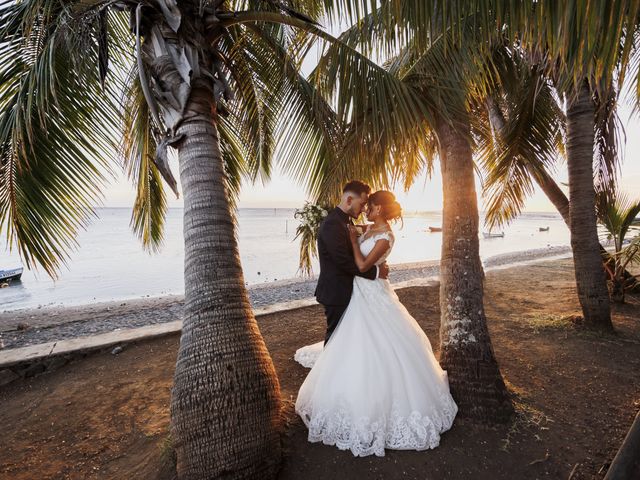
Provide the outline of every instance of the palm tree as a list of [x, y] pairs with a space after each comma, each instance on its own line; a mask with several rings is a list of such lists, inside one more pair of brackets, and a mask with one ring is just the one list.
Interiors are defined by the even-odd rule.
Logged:
[[[567, 100], [567, 159], [569, 175], [571, 239], [579, 297], [586, 325], [607, 331], [612, 328], [605, 276], [598, 250], [592, 163], [594, 142], [594, 98], [606, 98], [613, 85], [620, 87], [630, 69], [637, 73], [640, 66], [637, 60], [637, 38], [640, 14], [640, 4], [630, 0], [590, 2], [588, 6], [578, 1], [562, 2], [543, 0], [536, 2], [451, 2], [449, 13], [454, 12], [456, 16], [472, 12], [482, 19], [483, 36], [491, 37], [496, 29], [506, 35], [510, 44], [519, 45], [540, 60], [540, 68], [553, 79], [557, 90]], [[605, 30], [608, 35], [598, 35]]]
[[[593, 151], [597, 152], [598, 182], [610, 183], [615, 174], [618, 163], [617, 146], [618, 121], [615, 111], [617, 96], [612, 87], [601, 102], [596, 91], [591, 91], [585, 83], [581, 87], [581, 107], [576, 106], [577, 99], [569, 101], [565, 119], [551, 93], [551, 83], [568, 84], [568, 79], [552, 81], [544, 78], [544, 69], [528, 63], [522, 80], [530, 94], [523, 97], [536, 99], [513, 113], [516, 124], [506, 129], [500, 108], [492, 98], [487, 103], [491, 123], [499, 130], [510, 130], [501, 142], [504, 148], [498, 159], [489, 163], [490, 172], [487, 184], [491, 202], [488, 219], [490, 223], [501, 223], [517, 214], [531, 188], [531, 178], [535, 179], [556, 206], [570, 228], [577, 287], [586, 325], [606, 329], [611, 328], [609, 301], [604, 270], [612, 261], [604, 248], [599, 244], [595, 227], [595, 211], [589, 199], [594, 197]], [[545, 170], [553, 161], [554, 146], [559, 124], [566, 122], [566, 154], [569, 173], [570, 196], [577, 203], [569, 202]], [[589, 120], [588, 126], [580, 124]], [[598, 148], [594, 150], [594, 138]], [[558, 75], [552, 70], [551, 75]]]
[[[433, 42], [431, 49], [403, 64], [402, 57], [391, 68], [399, 77], [426, 96], [441, 95], [438, 109], [432, 113], [436, 120], [432, 127], [436, 133], [443, 186], [443, 234], [440, 264], [440, 302], [441, 316], [440, 339], [440, 364], [449, 374], [451, 389], [463, 412], [472, 417], [492, 421], [507, 421], [513, 411], [494, 353], [488, 330], [483, 300], [484, 292], [483, 284], [484, 274], [479, 252], [479, 216], [475, 186], [475, 174], [470, 116], [466, 106], [474, 82], [483, 72], [469, 74], [467, 70], [473, 59], [481, 57], [481, 52], [468, 47], [463, 49], [448, 39], [448, 35], [445, 31], [442, 36]], [[443, 94], [449, 90], [457, 94]]]
[[[545, 170], [553, 151], [553, 137], [543, 138], [547, 127], [555, 124], [553, 111], [544, 104], [545, 99], [552, 99], [551, 95], [539, 96], [535, 91], [536, 109], [543, 114], [517, 117], [517, 123], [503, 141], [506, 147], [499, 162], [490, 162], [490, 171], [486, 189], [490, 197], [489, 223], [501, 223], [502, 218], [511, 218], [518, 213], [528, 193], [532, 191], [532, 178], [536, 181], [558, 209], [569, 226], [578, 294], [587, 326], [606, 329], [611, 329], [609, 300], [604, 273], [602, 247], [598, 241], [595, 221], [593, 157], [595, 128], [595, 103], [585, 84], [581, 93], [580, 101], [570, 101], [567, 111], [567, 132], [566, 155], [569, 174], [570, 202]], [[521, 156], [521, 161], [514, 161], [513, 151], [519, 144], [512, 135], [523, 135], [521, 125], [527, 125], [526, 131], [539, 137], [526, 147], [539, 147], [539, 151], [529, 150], [529, 155]], [[488, 105], [491, 122], [498, 129], [504, 129], [496, 103], [489, 99]], [[540, 89], [544, 92], [549, 89], [542, 80]], [[525, 123], [533, 117], [538, 119], [537, 123]]]
[[[185, 312], [171, 401], [171, 435], [177, 454], [177, 467], [179, 478], [274, 478], [280, 463], [281, 400], [276, 373], [250, 307], [243, 279], [235, 234], [234, 201], [241, 179], [269, 174], [269, 163], [276, 147], [286, 156], [301, 152], [311, 157], [330, 149], [332, 130], [312, 85], [299, 74], [299, 54], [308, 43], [307, 34], [296, 34], [289, 27], [331, 38], [316, 28], [315, 20], [323, 4], [312, 0], [295, 2], [295, 8], [270, 0], [183, 2], [157, 0], [152, 2], [96, 0], [66, 3], [55, 0], [6, 1], [0, 5], [0, 224], [30, 267], [40, 263], [52, 276], [75, 243], [76, 231], [86, 225], [120, 151], [138, 190], [131, 225], [149, 249], [159, 248], [166, 204], [162, 177], [177, 195], [178, 188], [167, 161], [168, 146], [177, 150], [184, 203], [185, 272]], [[304, 142], [291, 148], [284, 137], [292, 128]], [[344, 62], [358, 53], [348, 50]]]
[[613, 257], [614, 261], [612, 265], [607, 265], [607, 273], [611, 288], [611, 296], [613, 301], [621, 303], [625, 302], [625, 293], [633, 289], [635, 277], [625, 277], [626, 266], [640, 262], [640, 235], [636, 235], [626, 246], [625, 239], [628, 233], [638, 228], [636, 218], [640, 213], [640, 200], [633, 201], [626, 195], [617, 191], [615, 187], [600, 185], [596, 193], [596, 201], [598, 218], [599, 222], [606, 230], [609, 238], [613, 239], [614, 245]]
[[[505, 31], [513, 43], [517, 42], [534, 57], [541, 60], [540, 66], [554, 82], [557, 90], [566, 100], [567, 131], [566, 152], [569, 180], [569, 212], [571, 239], [577, 287], [585, 324], [589, 327], [606, 330], [612, 330], [609, 300], [597, 233], [593, 163], [596, 99], [607, 99], [616, 80], [620, 87], [630, 66], [637, 70], [637, 61], [632, 63], [639, 23], [640, 7], [637, 2], [624, 1], [599, 1], [590, 3], [589, 8], [577, 2], [559, 2], [543, 1], [525, 5], [500, 2], [495, 11], [507, 27]], [[608, 35], [596, 35], [602, 31], [607, 31]]]
[[585, 325], [608, 330], [612, 330], [609, 299], [605, 274], [599, 249], [599, 245], [595, 207], [595, 196], [593, 164], [595, 117], [595, 105], [588, 82], [586, 78], [567, 103], [567, 162], [569, 183], [571, 240], [578, 296], [582, 307]]
[[[480, 145], [478, 152], [486, 174], [484, 178], [483, 193], [488, 201], [486, 221], [490, 228], [510, 222], [519, 214], [528, 195], [532, 194], [534, 182], [546, 195], [561, 215], [566, 224], [570, 229], [569, 200], [549, 173], [557, 157], [564, 154], [564, 144], [566, 117], [559, 103], [551, 81], [544, 76], [544, 72], [526, 60], [526, 53], [516, 48], [497, 48], [495, 55], [498, 88], [484, 99], [484, 105], [476, 110], [474, 130]], [[619, 133], [622, 129], [616, 111], [617, 97], [613, 91], [606, 102], [602, 102], [597, 110], [595, 135], [597, 147], [596, 161], [599, 184], [608, 184], [610, 178], [614, 178], [618, 163]], [[615, 261], [600, 244], [599, 249], [605, 269], [613, 268]], [[623, 274], [631, 284], [637, 284], [633, 276], [627, 270]]]
[[[586, 324], [597, 329], [612, 329], [604, 272], [598, 250], [592, 165], [593, 155], [593, 138], [585, 133], [594, 131], [594, 121], [590, 111], [594, 110], [594, 98], [606, 99], [614, 84], [619, 91], [627, 75], [637, 84], [640, 80], [637, 42], [640, 23], [640, 3], [633, 0], [599, 0], [585, 4], [579, 1], [559, 2], [548, 0], [529, 2], [496, 1], [478, 2], [429, 0], [424, 2], [391, 2], [387, 8], [377, 10], [378, 24], [391, 25], [399, 18], [405, 20], [396, 31], [397, 37], [403, 38], [412, 36], [425, 44], [424, 39], [438, 21], [449, 27], [455, 39], [460, 40], [462, 36], [459, 19], [473, 17], [477, 19], [478, 33], [483, 40], [491, 40], [497, 30], [508, 37], [509, 44], [519, 45], [541, 60], [540, 68], [555, 81], [555, 86], [567, 102], [567, 156], [570, 190], [570, 218], [574, 263], [580, 300]], [[479, 41], [480, 46], [490, 55], [490, 42]], [[370, 2], [361, 0], [359, 7], [364, 10]]]

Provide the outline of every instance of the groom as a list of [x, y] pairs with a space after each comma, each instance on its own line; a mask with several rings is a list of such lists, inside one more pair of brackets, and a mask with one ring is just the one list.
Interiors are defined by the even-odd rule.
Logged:
[[378, 267], [375, 266], [365, 272], [360, 272], [354, 260], [349, 234], [348, 225], [359, 216], [367, 203], [370, 187], [361, 181], [353, 180], [344, 186], [340, 204], [330, 212], [319, 227], [318, 236], [318, 252], [320, 267], [320, 273], [315, 293], [317, 301], [324, 306], [327, 323], [327, 329], [325, 339], [325, 345], [334, 331], [349, 303], [353, 287], [353, 280], [356, 275], [372, 280], [379, 278], [387, 278], [389, 270], [386, 262]]

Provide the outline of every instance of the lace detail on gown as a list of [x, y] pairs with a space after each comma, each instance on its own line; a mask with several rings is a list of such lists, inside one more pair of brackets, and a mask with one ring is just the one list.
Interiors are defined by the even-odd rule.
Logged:
[[306, 368], [312, 368], [318, 358], [322, 352], [324, 347], [324, 340], [315, 344], [309, 345], [298, 349], [294, 356], [294, 360]]
[[362, 253], [365, 257], [369, 254], [375, 245], [378, 240], [384, 239], [389, 241], [389, 247], [385, 253], [376, 261], [376, 265], [380, 265], [385, 261], [392, 250], [395, 238], [391, 231], [388, 231], [375, 234], [368, 238], [364, 238], [365, 236], [360, 237], [359, 241], [360, 249]]
[[439, 411], [432, 411], [428, 416], [416, 410], [405, 416], [397, 405], [392, 405], [390, 414], [373, 419], [366, 417], [356, 417], [350, 414], [348, 408], [337, 405], [329, 410], [319, 412], [300, 406], [295, 407], [309, 431], [308, 438], [309, 442], [321, 442], [326, 445], [334, 445], [341, 450], [350, 450], [354, 456], [376, 455], [381, 457], [385, 455], [385, 449], [406, 450], [415, 450], [419, 451], [436, 448], [440, 442], [440, 434], [450, 428], [457, 412], [457, 406], [449, 395], [442, 394], [440, 399], [444, 407]]

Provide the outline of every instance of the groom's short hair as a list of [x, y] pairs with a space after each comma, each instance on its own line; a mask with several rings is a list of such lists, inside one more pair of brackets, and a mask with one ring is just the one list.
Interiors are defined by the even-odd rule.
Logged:
[[361, 196], [363, 193], [368, 195], [371, 191], [371, 187], [368, 185], [358, 180], [352, 180], [343, 187], [343, 194], [349, 192], [353, 193], [359, 196]]

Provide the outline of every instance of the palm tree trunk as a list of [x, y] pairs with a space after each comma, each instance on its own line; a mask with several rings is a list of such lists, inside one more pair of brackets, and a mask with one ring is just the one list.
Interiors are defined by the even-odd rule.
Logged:
[[[443, 212], [443, 236], [440, 269], [440, 298], [441, 316], [440, 339], [440, 364], [448, 373], [451, 390], [462, 415], [488, 422], [505, 421], [511, 416], [513, 409], [494, 354], [487, 326], [483, 302], [483, 282], [484, 274], [479, 254], [479, 221], [471, 147], [466, 137], [454, 131], [453, 127], [440, 119], [437, 124], [444, 197]], [[462, 126], [469, 132], [469, 124]]]
[[235, 226], [225, 185], [223, 165], [216, 126], [212, 90], [202, 79], [194, 83], [184, 122], [177, 131], [186, 136], [179, 146], [180, 175], [184, 196], [185, 283], [185, 305], [184, 322], [178, 355], [171, 402], [172, 434], [177, 454], [177, 468], [180, 479], [223, 478], [228, 479], [275, 478], [281, 458], [280, 432], [281, 428], [281, 410], [279, 386], [274, 367], [253, 315], [244, 283], [235, 234]]
[[560, 214], [568, 227], [570, 227], [569, 204], [569, 200], [552, 177], [545, 171], [535, 173], [533, 175], [534, 179], [538, 185]]
[[[569, 200], [564, 193], [546, 171], [533, 175], [537, 183], [557, 209], [570, 230]], [[598, 246], [601, 260], [605, 269], [605, 275], [607, 268], [614, 269], [616, 268], [615, 258], [611, 256], [598, 240]], [[640, 284], [636, 281], [634, 277], [628, 270], [624, 269], [621, 273], [622, 278], [634, 285], [633, 290], [637, 289]], [[615, 278], [611, 278], [612, 286], [611, 298], [616, 302], [616, 283]]]
[[595, 208], [595, 193], [593, 181], [594, 115], [594, 105], [588, 85], [585, 81], [581, 87], [576, 98], [569, 103], [567, 110], [567, 157], [570, 197], [570, 228], [576, 280], [579, 300], [582, 308], [585, 326], [607, 330], [612, 330], [609, 296], [604, 269], [600, 253]]

